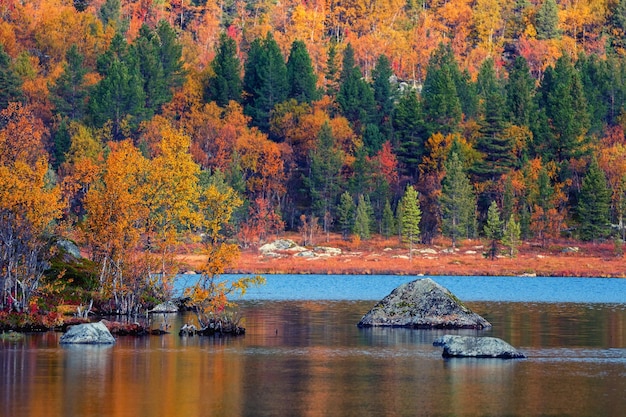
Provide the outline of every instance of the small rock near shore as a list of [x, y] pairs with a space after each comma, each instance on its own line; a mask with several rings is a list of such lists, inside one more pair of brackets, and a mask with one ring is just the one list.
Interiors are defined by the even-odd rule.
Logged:
[[61, 336], [60, 341], [61, 344], [111, 344], [115, 343], [115, 339], [103, 322], [99, 322], [95, 323], [89, 323], [81, 324], [69, 327], [67, 332]]
[[434, 346], [443, 346], [443, 357], [463, 357], [486, 358], [497, 358], [508, 359], [525, 358], [525, 355], [506, 342], [498, 338], [490, 337], [481, 337], [450, 335], [445, 335], [436, 339], [433, 343]]

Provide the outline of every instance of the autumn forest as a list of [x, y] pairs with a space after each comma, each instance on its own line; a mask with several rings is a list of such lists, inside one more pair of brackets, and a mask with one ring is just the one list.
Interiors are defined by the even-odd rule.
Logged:
[[[62, 287], [71, 283], [96, 291], [112, 311], [132, 313], [149, 300], [161, 300], [169, 286], [168, 277], [178, 273], [173, 259], [178, 244], [200, 244], [208, 260], [202, 271], [206, 281], [189, 294], [205, 303], [204, 312], [222, 308], [230, 291], [241, 290], [259, 278], [218, 289], [212, 278], [225, 270], [240, 247], [256, 246], [285, 231], [338, 233], [346, 239], [396, 236], [407, 245], [426, 243], [443, 236], [452, 242], [479, 236], [506, 246], [511, 257], [523, 239], [542, 241], [562, 237], [594, 242], [625, 239], [626, 198], [626, 0], [380, 0], [288, 0], [280, 2], [268, 0], [4, 0], [0, 8], [0, 310], [41, 308], [41, 294], [66, 294]], [[59, 256], [51, 238], [76, 241], [87, 258], [76, 270], [59, 269], [51, 280], [43, 275]]]

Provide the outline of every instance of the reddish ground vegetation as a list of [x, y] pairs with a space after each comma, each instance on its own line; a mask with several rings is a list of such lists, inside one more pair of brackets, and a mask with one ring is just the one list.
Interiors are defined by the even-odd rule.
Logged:
[[[228, 271], [235, 273], [250, 273], [354, 274], [461, 275], [467, 276], [476, 275], [514, 276], [523, 275], [594, 277], [626, 277], [626, 264], [613, 243], [586, 243], [564, 240], [550, 242], [542, 246], [539, 242], [525, 242], [519, 249], [519, 254], [514, 258], [506, 257], [506, 247], [501, 247], [501, 256], [493, 260], [484, 257], [485, 243], [479, 240], [462, 241], [455, 252], [451, 251], [450, 242], [439, 240], [430, 245], [420, 245], [415, 248], [410, 260], [408, 246], [399, 244], [396, 238], [384, 240], [379, 238], [358, 242], [341, 240], [340, 236], [331, 235], [328, 240], [322, 236], [315, 242], [317, 246], [328, 246], [342, 249], [342, 256], [309, 258], [293, 256], [294, 252], [283, 252], [279, 258], [263, 256], [256, 246], [242, 250], [241, 256]], [[198, 255], [181, 255], [181, 259], [191, 271], [201, 262], [202, 257]], [[294, 234], [283, 236], [300, 243], [299, 235]], [[426, 253], [431, 250], [437, 253]]]

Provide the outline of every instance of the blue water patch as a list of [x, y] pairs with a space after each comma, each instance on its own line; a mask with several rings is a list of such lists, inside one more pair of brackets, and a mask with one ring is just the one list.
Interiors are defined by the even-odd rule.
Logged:
[[[433, 280], [447, 288], [458, 297], [465, 301], [536, 302], [557, 303], [561, 302], [621, 304], [626, 304], [626, 279], [611, 278], [507, 277], [472, 276], [432, 276]], [[265, 285], [249, 288], [242, 299], [247, 300], [380, 300], [401, 284], [425, 277], [392, 275], [264, 275], [267, 281]], [[199, 276], [185, 275], [178, 278], [175, 289], [179, 291], [195, 282]], [[223, 279], [235, 279], [243, 275], [225, 275]]]

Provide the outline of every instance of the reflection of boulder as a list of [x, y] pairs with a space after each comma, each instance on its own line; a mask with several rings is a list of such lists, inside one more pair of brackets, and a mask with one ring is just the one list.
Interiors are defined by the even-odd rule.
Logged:
[[489, 322], [465, 306], [448, 290], [431, 279], [427, 278], [410, 282], [402, 285], [393, 290], [390, 294], [374, 306], [361, 320], [357, 325], [361, 327], [378, 326], [389, 326], [419, 328], [456, 328], [481, 329], [491, 327]]
[[525, 356], [508, 343], [500, 339], [492, 337], [481, 337], [450, 335], [445, 335], [436, 339], [433, 343], [434, 346], [443, 346], [443, 357], [465, 357], [488, 358], [501, 358], [505, 359], [524, 358]]
[[67, 332], [61, 336], [60, 341], [61, 344], [110, 344], [115, 343], [115, 339], [102, 321], [97, 323], [87, 323], [69, 327]]

